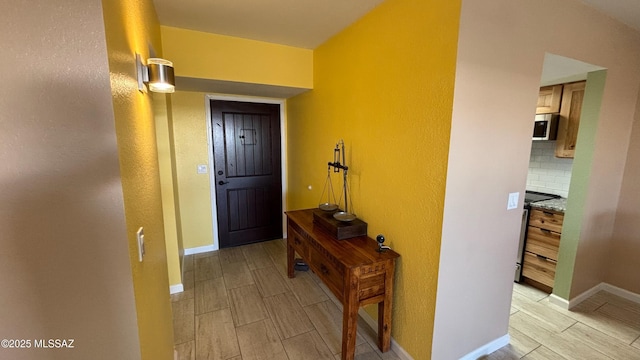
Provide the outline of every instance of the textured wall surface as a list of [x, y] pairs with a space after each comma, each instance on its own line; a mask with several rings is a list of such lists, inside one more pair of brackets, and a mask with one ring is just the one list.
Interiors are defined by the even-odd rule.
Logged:
[[[140, 354], [132, 272], [128, 249], [121, 175], [119, 167], [101, 1], [96, 0], [66, 1], [64, 7], [50, 1], [21, 2], [2, 0], [0, 4], [0, 76], [4, 84], [0, 101], [0, 319], [0, 339], [27, 339], [32, 341], [30, 349], [0, 349], [1, 359], [138, 360]], [[33, 339], [74, 339], [73, 349], [35, 349]]]
[[[163, 54], [174, 62], [176, 75], [189, 78], [221, 80], [243, 85], [235, 89], [252, 93], [261, 92], [261, 85], [275, 85], [284, 88], [313, 88], [313, 51], [311, 50], [232, 37], [162, 26]], [[180, 218], [182, 239], [185, 249], [214, 245], [213, 226], [211, 211], [211, 191], [208, 174], [197, 174], [196, 169], [198, 164], [207, 164], [210, 172], [214, 164], [208, 164], [208, 147], [207, 142], [205, 93], [197, 92], [177, 91], [172, 97], [172, 112], [176, 159], [175, 170], [177, 177], [176, 181], [179, 197]]]
[[208, 164], [208, 172], [213, 171], [213, 164], [209, 164], [207, 138], [206, 114], [205, 109], [205, 93], [178, 91], [172, 95], [172, 110], [174, 121], [174, 143], [176, 155], [176, 168], [182, 236], [185, 249], [214, 245], [211, 200], [211, 192], [209, 174], [197, 174], [197, 164]]
[[177, 76], [193, 78], [224, 80], [238, 82], [285, 86], [297, 88], [313, 88], [313, 51], [311, 50], [234, 37], [163, 26], [162, 31], [162, 38], [165, 55], [174, 62]]
[[[152, 51], [161, 56], [160, 29], [151, 0], [133, 2], [124, 0], [110, 1], [104, 0], [103, 5], [114, 111], [123, 191], [129, 249], [135, 294], [141, 354], [143, 359], [164, 360], [173, 358], [173, 332], [164, 229], [156, 133], [151, 95], [139, 92], [137, 88], [135, 53], [140, 53], [145, 60]], [[136, 232], [140, 227], [144, 227], [146, 256], [141, 264], [138, 260]]]
[[184, 253], [184, 247], [182, 239], [179, 206], [178, 202], [179, 194], [177, 190], [177, 182], [175, 170], [175, 160], [173, 125], [171, 106], [171, 99], [173, 95], [161, 93], [151, 93], [152, 98], [158, 150], [158, 158], [162, 199], [165, 240], [167, 255], [167, 265], [170, 285], [182, 285], [182, 277], [181, 260]]
[[[416, 1], [392, 0], [386, 2], [314, 51], [314, 90], [288, 100], [287, 158], [289, 171], [287, 201], [289, 209], [317, 207], [327, 175], [327, 161], [333, 161], [333, 149], [338, 139], [344, 139], [349, 170], [349, 185], [355, 213], [368, 223], [369, 236], [384, 233], [390, 246], [400, 253], [395, 286], [392, 336], [416, 359], [430, 358], [440, 240], [453, 90], [459, 9], [459, 2]], [[342, 181], [334, 177], [333, 183], [338, 197]]]

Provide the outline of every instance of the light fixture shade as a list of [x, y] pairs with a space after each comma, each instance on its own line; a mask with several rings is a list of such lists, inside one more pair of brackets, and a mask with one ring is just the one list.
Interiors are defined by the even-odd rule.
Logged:
[[175, 81], [173, 63], [167, 60], [159, 58], [149, 58], [147, 62], [149, 81], [148, 83], [150, 91], [164, 93], [173, 93], [175, 90]]

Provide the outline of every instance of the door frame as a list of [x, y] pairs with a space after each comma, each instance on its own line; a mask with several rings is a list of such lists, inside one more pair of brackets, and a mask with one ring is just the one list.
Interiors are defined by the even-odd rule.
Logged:
[[[281, 163], [281, 179], [282, 187], [281, 192], [282, 210], [287, 212], [286, 202], [287, 176], [287, 163], [285, 162], [286, 146], [285, 136], [286, 132], [286, 113], [285, 109], [286, 103], [286, 99], [222, 94], [213, 93], [205, 95], [205, 106], [207, 137], [209, 184], [211, 202], [213, 241], [211, 250], [219, 250], [220, 248], [218, 233], [218, 222], [216, 196], [215, 177], [213, 151], [212, 119], [210, 101], [215, 100], [232, 101], [271, 104], [276, 104], [280, 105], [280, 115]], [[282, 227], [283, 233], [283, 237], [287, 238], [286, 227], [286, 217], [283, 215]]]

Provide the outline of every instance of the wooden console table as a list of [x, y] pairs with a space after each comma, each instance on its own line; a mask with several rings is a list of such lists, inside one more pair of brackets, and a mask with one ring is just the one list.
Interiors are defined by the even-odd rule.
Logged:
[[288, 277], [294, 278], [294, 259], [296, 251], [332, 292], [343, 303], [342, 360], [354, 360], [358, 312], [360, 306], [378, 303], [378, 346], [383, 353], [390, 350], [392, 297], [395, 263], [398, 254], [390, 249], [382, 253], [377, 251], [378, 245], [376, 241], [366, 236], [361, 236], [345, 240], [338, 240], [323, 229], [313, 224], [313, 209], [286, 212], [288, 220], [287, 251]]

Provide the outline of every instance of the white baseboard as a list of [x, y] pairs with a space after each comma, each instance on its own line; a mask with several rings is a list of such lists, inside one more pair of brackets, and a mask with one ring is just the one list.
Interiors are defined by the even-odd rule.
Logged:
[[606, 291], [610, 293], [621, 297], [633, 302], [640, 304], [640, 294], [635, 293], [618, 287], [607, 283], [603, 282], [599, 284], [575, 297], [568, 302], [568, 310], [576, 306], [590, 297], [600, 291]]
[[482, 356], [490, 354], [499, 349], [509, 344], [510, 340], [509, 333], [503, 336], [488, 343], [460, 358], [460, 360], [475, 360]]
[[552, 293], [549, 297], [549, 302], [566, 310], [570, 309], [570, 302]]
[[600, 283], [592, 288], [580, 294], [572, 299], [571, 298], [568, 302], [568, 309], [572, 309], [573, 308], [584, 301], [588, 298], [600, 291], [603, 290], [604, 283]]
[[604, 290], [610, 293], [621, 297], [633, 302], [640, 304], [640, 294], [634, 293], [630, 291], [623, 289], [607, 283], [603, 283], [603, 290]]
[[[391, 337], [391, 350], [397, 355], [399, 359], [404, 360], [414, 360], [412, 356], [405, 350]], [[359, 313], [360, 317], [377, 333], [378, 326], [377, 321], [372, 318], [363, 308], [359, 308]]]
[[170, 285], [170, 294], [174, 294], [179, 293], [184, 291], [184, 289], [183, 284], [179, 284], [175, 285]]
[[215, 245], [208, 245], [206, 246], [184, 249], [184, 255], [191, 255], [196, 254], [213, 251], [217, 250], [219, 250], [213, 246]]

